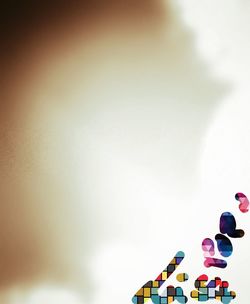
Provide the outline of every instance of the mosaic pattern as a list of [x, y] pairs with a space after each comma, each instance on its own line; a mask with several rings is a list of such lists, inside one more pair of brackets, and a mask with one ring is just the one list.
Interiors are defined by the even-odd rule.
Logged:
[[208, 284], [208, 279], [207, 275], [201, 275], [201, 276], [197, 278], [194, 285], [196, 289], [196, 290], [191, 291], [190, 296], [194, 299], [198, 301], [203, 302], [210, 300], [217, 300], [224, 304], [228, 304], [229, 303], [236, 297], [236, 293], [233, 291], [228, 291], [229, 284], [227, 281], [223, 281], [218, 277], [217, 277], [213, 280], [211, 280]]
[[227, 267], [227, 263], [226, 261], [222, 259], [212, 258], [206, 257], [204, 262], [204, 266], [207, 268], [212, 267], [222, 268], [226, 268]]
[[[173, 286], [169, 286], [164, 290], [163, 295], [160, 296], [158, 293], [158, 290], [175, 271], [182, 261], [185, 256], [184, 252], [179, 251], [164, 270], [158, 276], [154, 281], [150, 281], [143, 285], [141, 289], [136, 293], [132, 299], [133, 304], [143, 304], [147, 302], [151, 299], [154, 304], [167, 304], [172, 302], [175, 300], [182, 300], [178, 303], [187, 303], [183, 301], [188, 299], [183, 295], [183, 291], [180, 287], [174, 288]], [[169, 295], [167, 291], [171, 292]]]
[[162, 296], [159, 296], [157, 287], [153, 287], [157, 285], [158, 284], [152, 284], [155, 282], [150, 281], [141, 288], [136, 294], [133, 298], [132, 301], [134, 303], [140, 304], [148, 302], [150, 300], [155, 304], [166, 304], [174, 302], [176, 300], [180, 303], [187, 303], [188, 299], [184, 294], [182, 288], [180, 287], [169, 286], [165, 289], [161, 295]]
[[215, 254], [214, 241], [209, 238], [205, 238], [202, 243], [202, 248], [204, 252], [204, 255], [214, 256]]
[[[226, 235], [227, 235], [231, 238], [242, 238], [245, 234], [244, 230], [240, 229], [236, 229], [236, 221], [234, 215], [229, 212], [223, 212], [220, 218], [219, 228], [221, 233], [216, 234], [215, 238], [217, 245], [218, 250], [221, 256], [226, 257], [226, 258], [232, 255], [233, 251], [233, 246], [231, 241]], [[204, 263], [205, 267], [209, 267], [226, 268], [228, 263], [222, 259], [214, 258], [215, 250], [214, 241], [209, 238], [205, 238], [202, 243], [202, 249], [204, 253], [205, 260]], [[246, 196], [242, 193], [238, 193], [235, 195], [236, 199], [240, 201], [240, 207], [239, 207], [242, 212], [248, 212], [249, 202]]]
[[220, 253], [223, 257], [227, 257], [231, 256], [233, 251], [233, 247], [231, 242], [229, 238], [228, 238], [222, 234], [217, 234], [215, 237], [217, 244], [218, 249]]
[[168, 286], [163, 292], [160, 298], [162, 300], [160, 300], [161, 302], [154, 301], [153, 297], [152, 300], [152, 301], [154, 304], [171, 303], [175, 301], [179, 302], [180, 303], [186, 303], [188, 302], [188, 298], [185, 296], [181, 287]]
[[236, 200], [240, 202], [239, 208], [242, 213], [247, 213], [249, 210], [249, 201], [247, 197], [242, 193], [237, 193], [235, 196]]
[[205, 260], [204, 262], [204, 266], [208, 268], [210, 267], [225, 268], [227, 267], [227, 263], [225, 260], [216, 258], [212, 258], [215, 254], [215, 248], [213, 240], [212, 240], [209, 238], [205, 238], [202, 243], [202, 249], [204, 253]]
[[[176, 270], [184, 258], [184, 252], [179, 251], [168, 265], [163, 271], [154, 281], [150, 281], [143, 285], [141, 289], [136, 293], [132, 299], [133, 304], [144, 304], [151, 300], [155, 304], [168, 304], [176, 301], [179, 303], [187, 303], [188, 299], [185, 295], [181, 287], [168, 286], [159, 294], [159, 290], [166, 281]], [[204, 274], [197, 278], [194, 284], [195, 288], [197, 288], [190, 293], [191, 298], [200, 302], [205, 302], [211, 300], [217, 300], [224, 304], [229, 304], [236, 296], [236, 292], [228, 290], [229, 284], [227, 281], [223, 281], [218, 276], [208, 282], [208, 276]], [[241, 238], [245, 235], [244, 230], [240, 229], [236, 229], [236, 221], [234, 216], [229, 212], [225, 212], [221, 214], [219, 225], [220, 233], [215, 235], [215, 239], [219, 253], [223, 257], [227, 258], [233, 254], [233, 246], [230, 238]], [[215, 242], [209, 238], [205, 238], [202, 242], [202, 251], [203, 249], [205, 259], [204, 264], [207, 268], [212, 267], [223, 268], [227, 268], [227, 262], [223, 259], [215, 258]], [[240, 202], [239, 208], [242, 213], [245, 213], [249, 211], [249, 199], [242, 193], [237, 193], [235, 196], [236, 200]], [[177, 282], [186, 282], [189, 278], [187, 273], [180, 273], [176, 275]]]
[[223, 212], [220, 218], [220, 232], [223, 234], [227, 234], [229, 237], [234, 238], [240, 238], [244, 236], [244, 231], [240, 229], [236, 229], [236, 221], [234, 215], [229, 212]]
[[184, 282], [188, 280], [189, 278], [188, 274], [186, 273], [181, 273], [176, 276], [177, 281], [182, 282]]

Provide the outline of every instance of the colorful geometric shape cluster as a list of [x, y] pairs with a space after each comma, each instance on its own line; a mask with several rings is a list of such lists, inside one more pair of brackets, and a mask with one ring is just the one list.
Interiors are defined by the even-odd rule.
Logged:
[[154, 304], [167, 304], [172, 302], [175, 300], [182, 301], [181, 303], [187, 303], [183, 301], [188, 299], [183, 295], [182, 288], [179, 287], [175, 288], [172, 286], [168, 286], [164, 291], [161, 297], [158, 292], [159, 289], [173, 273], [181, 263], [185, 256], [184, 252], [179, 251], [164, 270], [160, 273], [154, 281], [150, 281], [143, 285], [141, 289], [136, 293], [132, 299], [133, 304], [143, 304], [151, 300], [152, 300]]
[[207, 275], [202, 275], [196, 279], [194, 286], [195, 285], [196, 290], [191, 291], [190, 296], [194, 299], [198, 301], [203, 302], [210, 300], [216, 300], [220, 301], [224, 304], [228, 304], [229, 303], [236, 297], [236, 293], [233, 291], [228, 291], [228, 289], [229, 285], [227, 281], [222, 281], [221, 278], [217, 277], [213, 280], [212, 280], [207, 284], [208, 279]]

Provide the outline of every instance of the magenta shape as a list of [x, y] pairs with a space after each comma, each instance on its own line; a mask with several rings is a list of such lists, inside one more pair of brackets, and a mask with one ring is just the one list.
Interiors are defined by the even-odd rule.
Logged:
[[240, 202], [239, 207], [240, 211], [243, 213], [247, 213], [249, 210], [249, 201], [247, 197], [242, 193], [236, 193], [235, 197], [237, 201], [239, 201]]

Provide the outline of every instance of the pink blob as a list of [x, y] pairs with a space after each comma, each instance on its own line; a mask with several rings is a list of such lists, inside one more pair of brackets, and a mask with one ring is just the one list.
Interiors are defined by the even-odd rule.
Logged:
[[204, 255], [205, 257], [208, 256], [214, 256], [215, 252], [214, 242], [210, 239], [209, 238], [205, 238], [202, 243], [202, 250], [204, 251]]
[[206, 258], [204, 262], [204, 266], [207, 268], [214, 267], [221, 268], [225, 268], [227, 267], [227, 263], [226, 261], [221, 259], [213, 258], [206, 257]]
[[237, 193], [235, 196], [236, 200], [240, 202], [239, 207], [240, 211], [243, 213], [247, 213], [249, 210], [249, 201], [247, 197], [242, 193]]

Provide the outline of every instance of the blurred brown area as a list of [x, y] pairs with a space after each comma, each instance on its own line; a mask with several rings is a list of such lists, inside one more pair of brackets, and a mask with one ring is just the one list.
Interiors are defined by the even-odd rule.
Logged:
[[129, 0], [108, 0], [104, 1], [100, 0], [93, 0], [89, 1], [83, 0], [61, 1], [57, 0], [52, 1], [26, 0], [22, 1], [14, 0], [0, 2], [0, 14], [1, 24], [0, 22], [1, 35], [4, 39], [1, 50], [9, 52], [8, 47], [18, 47], [18, 44], [22, 44], [31, 33], [38, 35], [41, 30], [55, 30], [55, 27], [61, 26], [65, 29], [65, 22], [69, 27], [71, 22], [78, 18], [81, 20], [83, 28], [89, 25], [90, 20], [99, 23], [103, 18], [107, 24], [107, 19], [110, 18], [126, 19], [127, 25], [131, 22], [134, 25], [142, 23], [147, 24], [158, 24], [164, 15], [163, 10], [162, 1], [142, 0], [135, 1]]
[[[0, 200], [0, 289], [49, 280], [59, 282], [69, 282], [72, 277], [77, 281], [79, 275], [79, 284], [83, 290], [88, 288], [88, 276], [85, 272], [84, 266], [79, 266], [79, 261], [83, 260], [88, 251], [89, 228], [87, 224], [81, 223], [86, 221], [86, 216], [77, 212], [72, 207], [77, 200], [73, 195], [74, 190], [69, 189], [67, 178], [60, 178], [67, 175], [67, 164], [63, 163], [50, 168], [51, 154], [56, 155], [61, 153], [55, 145], [56, 140], [45, 139], [45, 148], [42, 160], [37, 156], [40, 142], [51, 135], [46, 134], [47, 130], [30, 129], [29, 121], [32, 105], [26, 99], [26, 94], [32, 86], [32, 79], [38, 71], [40, 56], [46, 56], [47, 49], [55, 48], [57, 52], [61, 51], [60, 41], [77, 33], [90, 36], [105, 27], [109, 30], [129, 27], [139, 33], [152, 28], [157, 28], [164, 19], [165, 13], [161, 1], [149, 0], [127, 0], [59, 1], [9, 0], [0, 2], [0, 37], [1, 41], [0, 58], [1, 73], [0, 126]], [[84, 239], [84, 245], [79, 243]], [[44, 169], [40, 169], [43, 162]]]
[[[155, 99], [151, 101], [151, 106], [165, 111], [170, 122], [173, 116], [178, 118], [180, 112], [185, 113], [185, 125], [181, 134], [175, 134], [175, 124], [171, 125], [168, 131], [174, 139], [170, 144], [183, 163], [188, 162], [179, 147], [183, 145], [183, 140], [194, 142], [198, 141], [212, 107], [223, 90], [210, 76], [204, 64], [194, 49], [192, 35], [172, 11], [165, 8], [162, 1], [148, 0], [40, 1], [10, 1], [1, 2], [0, 12], [1, 24], [1, 64], [2, 68], [0, 118], [0, 197], [0, 287], [50, 280], [60, 282], [71, 282], [72, 278], [83, 288], [88, 289], [89, 274], [79, 264], [79, 260], [84, 264], [91, 252], [90, 248], [96, 244], [101, 230], [86, 209], [84, 214], [78, 211], [79, 204], [89, 206], [88, 199], [81, 203], [74, 190], [74, 173], [71, 167], [71, 156], [67, 154], [67, 142], [71, 134], [64, 138], [66, 130], [49, 121], [54, 105], [63, 107], [64, 99], [52, 94], [47, 100], [46, 89], [52, 83], [50, 76], [55, 62], [66, 61], [64, 48], [71, 50], [71, 44], [79, 39], [83, 54], [90, 54], [79, 64], [84, 77], [98, 75], [98, 61], [103, 62], [113, 56], [111, 50], [117, 50], [114, 60], [118, 74], [114, 76], [115, 80], [123, 82], [124, 91], [129, 91], [128, 85], [138, 82], [138, 87], [143, 91], [152, 85], [154, 93], [159, 91], [158, 84], [165, 89], [166, 95], [172, 97], [174, 112], [169, 111], [170, 103], [163, 104]], [[67, 89], [71, 84], [72, 74], [67, 70], [58, 76], [57, 89], [62, 96], [67, 96]], [[46, 95], [38, 105], [34, 105], [36, 85], [41, 82], [41, 92]], [[186, 147], [187, 159], [194, 159], [197, 152]], [[129, 72], [129, 76], [124, 78], [123, 72], [124, 66]], [[83, 92], [88, 86], [88, 82], [81, 84]], [[107, 37], [107, 46], [95, 41], [105, 41]], [[83, 184], [83, 191], [91, 191]], [[116, 33], [110, 41], [110, 33]], [[100, 89], [97, 85], [93, 94]], [[186, 134], [186, 130], [190, 131], [190, 137]], [[112, 90], [112, 78], [109, 84]], [[83, 172], [87, 181], [87, 172]], [[65, 147], [60, 145], [64, 141]], [[44, 106], [46, 111], [42, 112]]]
[[[130, 32], [143, 33], [149, 31], [162, 28], [162, 24], [167, 16], [167, 12], [161, 0], [140, 0], [136, 1], [128, 0], [105, 0], [107, 1], [98, 0], [84, 1], [86, 0], [61, 1], [57, 0], [52, 1], [26, 0], [22, 1], [14, 0], [0, 2], [0, 64], [1, 72], [0, 79], [1, 95], [0, 106], [9, 107], [13, 102], [15, 93], [18, 88], [11, 89], [6, 92], [6, 88], [12, 85], [17, 78], [15, 85], [21, 87], [22, 85], [22, 80], [27, 82], [26, 76], [26, 72], [30, 70], [27, 66], [27, 62], [31, 61], [30, 55], [39, 48], [46, 52], [44, 45], [49, 44], [54, 45], [58, 52], [61, 48], [66, 47], [66, 43], [60, 45], [61, 41], [65, 41], [69, 37], [78, 35], [85, 39], [87, 45], [89, 37], [100, 35], [104, 31], [116, 31], [123, 35], [122, 31], [124, 27], [130, 30]], [[52, 49], [53, 45], [48, 48]], [[4, 107], [4, 111], [8, 110]]]

